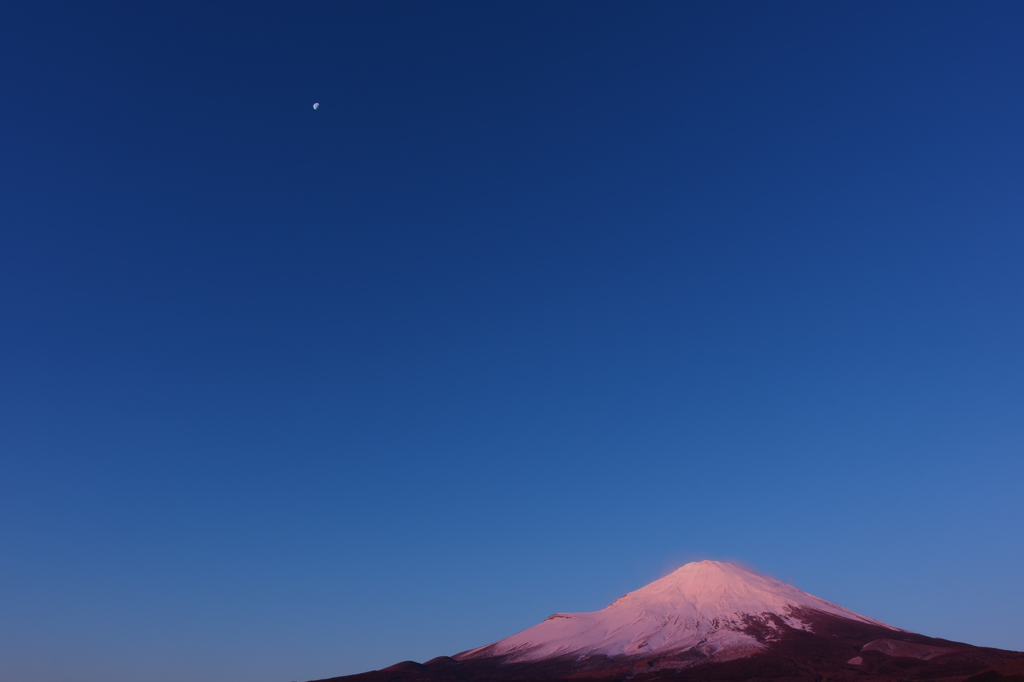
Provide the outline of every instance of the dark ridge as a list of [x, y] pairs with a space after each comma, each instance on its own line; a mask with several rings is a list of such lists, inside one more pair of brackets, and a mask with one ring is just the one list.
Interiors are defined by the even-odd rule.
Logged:
[[406, 660], [392, 665], [381, 670], [381, 672], [404, 672], [406, 671], [413, 672], [425, 671], [429, 669], [422, 664], [410, 660]]

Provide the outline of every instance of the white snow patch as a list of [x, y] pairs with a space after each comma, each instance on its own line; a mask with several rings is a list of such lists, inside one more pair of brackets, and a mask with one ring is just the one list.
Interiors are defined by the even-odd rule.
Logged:
[[809, 629], [793, 610], [810, 609], [856, 621], [896, 629], [806, 593], [790, 585], [729, 563], [702, 561], [687, 564], [665, 577], [626, 595], [600, 611], [585, 613], [559, 613], [530, 628], [490, 645], [458, 654], [459, 660], [481, 656], [507, 656], [509, 662], [531, 661], [571, 654], [581, 657], [593, 655], [637, 655], [693, 649], [718, 657], [749, 653], [764, 646], [744, 630], [752, 620], [771, 630], [779, 629], [770, 616], [776, 616], [792, 628]]

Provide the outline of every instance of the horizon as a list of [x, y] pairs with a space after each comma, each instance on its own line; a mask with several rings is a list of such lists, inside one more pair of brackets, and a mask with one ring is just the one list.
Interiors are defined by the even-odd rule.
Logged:
[[851, 3], [375, 2], [257, 3], [6, 3], [0, 20], [0, 402], [0, 678], [28, 682], [279, 682], [328, 678], [471, 649], [532, 627], [553, 612], [591, 613], [696, 557], [729, 557], [847, 609], [924, 636], [1024, 651], [1024, 266], [1024, 3]]

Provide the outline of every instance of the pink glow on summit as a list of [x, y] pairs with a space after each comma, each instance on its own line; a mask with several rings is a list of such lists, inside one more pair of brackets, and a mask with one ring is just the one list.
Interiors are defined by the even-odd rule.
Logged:
[[620, 598], [602, 610], [588, 613], [559, 613], [528, 629], [487, 646], [465, 652], [455, 657], [460, 660], [492, 656], [505, 656], [510, 661], [531, 661], [566, 655], [581, 657], [596, 655], [645, 655], [653, 653], [694, 649], [719, 658], [752, 653], [764, 645], [742, 630], [753, 621], [772, 629], [778, 629], [776, 618], [791, 627], [808, 630], [808, 625], [800, 616], [809, 612], [820, 612], [863, 623], [894, 628], [804, 592], [793, 586], [734, 564], [715, 561], [700, 561], [686, 564], [670, 574]]

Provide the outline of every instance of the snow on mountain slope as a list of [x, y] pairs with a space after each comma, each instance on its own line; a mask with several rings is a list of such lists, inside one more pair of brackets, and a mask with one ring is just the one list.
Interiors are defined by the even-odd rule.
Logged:
[[594, 655], [642, 655], [693, 649], [719, 659], [749, 654], [765, 646], [746, 631], [752, 624], [775, 631], [779, 628], [772, 615], [794, 628], [809, 629], [800, 614], [812, 610], [859, 622], [896, 629], [806, 593], [790, 585], [758, 574], [733, 564], [713, 561], [688, 563], [665, 577], [626, 595], [600, 611], [585, 613], [557, 613], [537, 625], [487, 646], [465, 652], [454, 657], [459, 660], [496, 656], [506, 657], [507, 662], [534, 661], [571, 654], [579, 658]]

